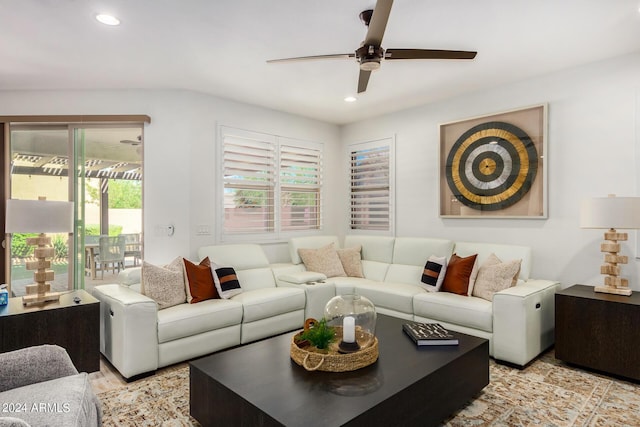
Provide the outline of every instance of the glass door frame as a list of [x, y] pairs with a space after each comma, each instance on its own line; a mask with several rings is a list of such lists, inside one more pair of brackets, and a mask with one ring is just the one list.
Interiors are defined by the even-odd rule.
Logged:
[[[73, 253], [69, 253], [69, 288], [77, 289], [84, 288], [84, 268], [85, 264], [84, 235], [85, 231], [84, 216], [84, 191], [80, 192], [83, 203], [75, 203], [77, 185], [81, 182], [84, 189], [84, 141], [82, 146], [80, 163], [78, 160], [75, 134], [76, 129], [91, 127], [101, 128], [114, 127], [140, 126], [143, 142], [144, 136], [145, 124], [150, 124], [151, 118], [147, 115], [46, 115], [42, 116], [0, 116], [0, 140], [2, 144], [0, 158], [0, 173], [3, 178], [4, 182], [0, 192], [0, 207], [2, 211], [0, 218], [2, 220], [0, 242], [7, 243], [7, 248], [0, 248], [0, 255], [4, 255], [0, 261], [4, 267], [5, 281], [11, 291], [11, 260], [7, 236], [4, 232], [4, 220], [6, 201], [10, 196], [11, 169], [10, 138], [11, 125], [42, 125], [49, 124], [66, 125], [69, 130], [68, 144], [69, 172], [78, 170], [79, 162], [82, 173], [73, 173], [73, 179], [69, 179], [69, 198], [76, 206], [74, 213], [74, 233], [70, 234], [69, 249], [73, 249]], [[141, 170], [144, 178], [144, 156], [141, 152]], [[144, 212], [144, 184], [142, 190], [142, 212]], [[144, 221], [142, 217], [142, 234], [144, 237]]]

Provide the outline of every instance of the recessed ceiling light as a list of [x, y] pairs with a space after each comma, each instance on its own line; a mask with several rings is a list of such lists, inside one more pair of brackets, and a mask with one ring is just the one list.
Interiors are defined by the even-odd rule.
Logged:
[[352, 103], [350, 102], [354, 102], [358, 99], [356, 97], [352, 96], [348, 96], [344, 98], [344, 101], [347, 102]]
[[96, 15], [96, 20], [106, 25], [112, 26], [116, 26], [120, 24], [120, 20], [114, 16], [106, 14], [100, 14]]

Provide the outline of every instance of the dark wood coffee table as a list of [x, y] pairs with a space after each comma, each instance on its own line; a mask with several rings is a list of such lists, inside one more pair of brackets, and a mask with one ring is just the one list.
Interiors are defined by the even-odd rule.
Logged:
[[418, 347], [401, 331], [404, 320], [378, 314], [376, 333], [379, 340], [379, 358], [376, 363], [360, 370], [344, 373], [308, 372], [290, 359], [289, 349], [292, 332], [204, 357], [190, 363], [190, 411], [192, 416], [206, 427], [226, 425], [297, 426], [417, 425], [424, 426], [437, 425], [468, 402], [489, 383], [488, 340], [454, 332], [461, 343], [457, 346], [430, 346]]

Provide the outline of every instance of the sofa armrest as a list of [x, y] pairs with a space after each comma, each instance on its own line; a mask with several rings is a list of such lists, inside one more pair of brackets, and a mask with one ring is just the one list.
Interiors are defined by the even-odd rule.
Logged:
[[305, 309], [305, 319], [310, 318], [321, 319], [324, 315], [324, 308], [328, 301], [336, 295], [335, 285], [332, 281], [328, 280], [324, 274], [306, 271], [303, 264], [293, 265], [294, 264], [272, 266], [272, 270], [278, 287], [288, 287], [304, 289], [306, 298]]
[[41, 345], [21, 349], [5, 353], [0, 354], [0, 392], [37, 383], [72, 375], [76, 375], [78, 372], [65, 349], [56, 345]]
[[104, 355], [118, 370], [126, 378], [130, 378], [136, 375], [156, 370], [158, 366], [157, 305], [154, 300], [127, 287], [115, 284], [95, 286], [93, 294], [100, 302], [100, 341], [101, 351]]
[[494, 358], [520, 366], [524, 366], [554, 343], [555, 292], [559, 289], [560, 283], [555, 281], [535, 279], [530, 279], [523, 283], [496, 293], [493, 299], [493, 344]]

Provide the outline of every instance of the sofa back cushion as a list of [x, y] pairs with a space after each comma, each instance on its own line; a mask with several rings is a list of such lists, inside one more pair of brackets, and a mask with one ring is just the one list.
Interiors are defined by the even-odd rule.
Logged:
[[346, 248], [361, 246], [362, 248], [362, 261], [373, 261], [390, 264], [392, 262], [393, 256], [394, 243], [395, 239], [393, 237], [364, 235], [347, 235], [345, 239], [343, 247]]
[[297, 249], [318, 249], [333, 243], [336, 249], [340, 247], [338, 237], [333, 235], [325, 235], [321, 236], [308, 236], [291, 238], [288, 245], [292, 264], [302, 264], [302, 260]]
[[532, 252], [530, 247], [514, 245], [495, 244], [489, 243], [463, 242], [456, 242], [454, 250], [459, 257], [466, 257], [474, 254], [478, 254], [476, 262], [478, 266], [482, 265], [489, 257], [493, 252], [503, 262], [507, 262], [513, 260], [520, 259], [522, 260], [520, 268], [519, 279], [527, 281], [530, 277]]
[[362, 262], [363, 275], [367, 279], [381, 282], [384, 281], [385, 277], [390, 266], [390, 264], [376, 261], [364, 260]]
[[223, 245], [205, 246], [198, 249], [198, 255], [200, 259], [204, 259], [205, 257], [209, 257], [210, 261], [219, 265], [231, 266], [237, 271], [258, 268], [269, 267], [269, 262], [261, 246], [256, 244], [231, 244], [227, 245]]
[[200, 258], [208, 257], [215, 264], [233, 267], [236, 272], [239, 283], [243, 291], [247, 291], [255, 289], [274, 287], [276, 286], [269, 262], [261, 246], [256, 244], [230, 244], [228, 245], [218, 245], [202, 247], [198, 249], [198, 254]]
[[400, 264], [424, 267], [428, 258], [434, 256], [450, 258], [453, 252], [454, 242], [450, 240], [433, 238], [405, 237], [396, 237], [395, 242], [393, 256], [393, 264]]
[[263, 268], [260, 268], [244, 270], [236, 270], [237, 278], [243, 291], [248, 291], [258, 289], [275, 287], [276, 285], [272, 270], [268, 266]]
[[384, 279], [385, 282], [392, 283], [399, 283], [419, 285], [421, 282], [421, 277], [425, 266], [420, 267], [414, 265], [394, 264], [390, 264]]

